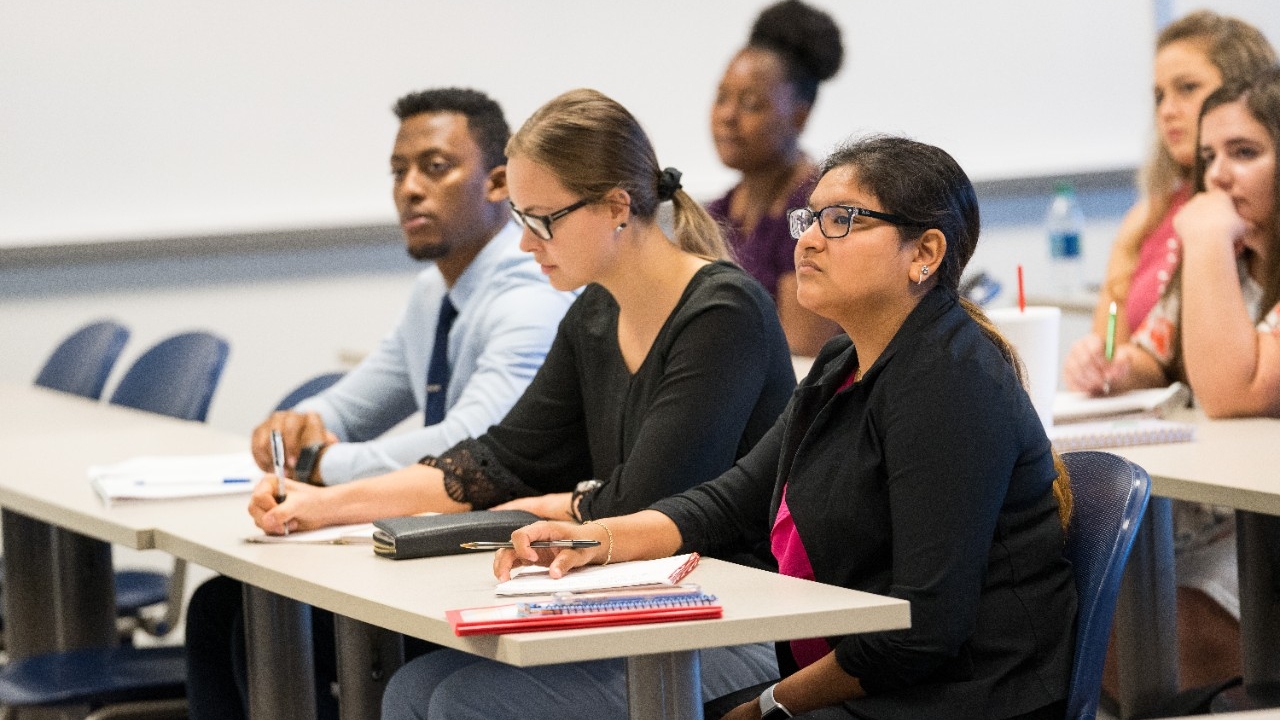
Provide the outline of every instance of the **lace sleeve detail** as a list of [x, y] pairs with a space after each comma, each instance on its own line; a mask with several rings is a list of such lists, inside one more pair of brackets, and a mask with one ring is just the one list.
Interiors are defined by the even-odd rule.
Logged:
[[496, 459], [486, 446], [472, 438], [456, 445], [439, 456], [428, 456], [421, 459], [418, 463], [442, 470], [444, 487], [448, 496], [456, 502], [468, 503], [476, 510], [485, 509], [521, 497], [540, 494], [522, 482]]

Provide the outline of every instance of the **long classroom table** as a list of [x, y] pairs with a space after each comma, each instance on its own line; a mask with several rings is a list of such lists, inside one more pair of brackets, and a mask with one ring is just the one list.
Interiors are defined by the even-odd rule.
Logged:
[[1173, 567], [1171, 499], [1228, 506], [1236, 510], [1243, 667], [1246, 692], [1264, 693], [1280, 683], [1280, 600], [1272, 589], [1272, 571], [1262, 539], [1261, 526], [1267, 516], [1280, 515], [1280, 420], [1263, 418], [1210, 420], [1201, 411], [1185, 411], [1171, 418], [1196, 425], [1196, 436], [1192, 442], [1124, 447], [1110, 450], [1142, 466], [1151, 475], [1153, 497], [1126, 570], [1116, 617], [1118, 663], [1121, 670], [1120, 706], [1123, 719], [1146, 713], [1177, 692], [1176, 606]]
[[[17, 410], [0, 420], [0, 451], [13, 459], [0, 474], [0, 508], [4, 509], [4, 552], [10, 563], [5, 596], [8, 632], [22, 625], [40, 642], [19, 643], [17, 656], [68, 647], [67, 625], [92, 625], [77, 644], [107, 644], [113, 640], [114, 603], [111, 588], [110, 542], [142, 549], [157, 548], [246, 582], [246, 626], [250, 637], [251, 715], [256, 720], [313, 717], [312, 689], [296, 680], [310, 676], [311, 657], [302, 603], [317, 605], [352, 621], [338, 623], [344, 718], [376, 717], [375, 696], [347, 687], [347, 679], [369, 672], [350, 656], [368, 660], [367, 644], [383, 640], [367, 628], [385, 628], [519, 666], [614, 657], [627, 658], [630, 712], [634, 718], [700, 718], [697, 650], [705, 647], [895, 629], [910, 624], [907, 602], [781, 576], [707, 559], [689, 579], [720, 596], [726, 615], [720, 620], [462, 638], [453, 636], [443, 615], [446, 609], [497, 603], [487, 554], [395, 562], [376, 557], [366, 546], [250, 545], [244, 538], [257, 532], [245, 511], [245, 496], [102, 505], [86, 480], [85, 467], [144, 454], [200, 454], [244, 449], [245, 439], [204, 426], [91, 402], [40, 389], [0, 384], [0, 406]], [[45, 565], [20, 561], [16, 575], [13, 560], [42, 546], [31, 532], [65, 535]], [[46, 589], [60, 590], [65, 599], [47, 600]]]

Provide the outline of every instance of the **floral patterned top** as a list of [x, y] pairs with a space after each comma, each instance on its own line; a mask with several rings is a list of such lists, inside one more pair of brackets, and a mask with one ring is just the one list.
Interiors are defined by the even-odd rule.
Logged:
[[[1173, 506], [1174, 550], [1180, 553], [1194, 550], [1231, 537], [1235, 528], [1235, 512], [1230, 508], [1191, 502], [1175, 502]], [[1180, 288], [1174, 285], [1164, 294], [1132, 336], [1132, 342], [1150, 353], [1166, 371], [1172, 362], [1174, 333], [1179, 318], [1180, 300]], [[1255, 317], [1262, 300], [1263, 288], [1249, 276], [1245, 262], [1241, 258], [1236, 263], [1248, 313]], [[1280, 303], [1256, 325], [1259, 333], [1280, 334]]]

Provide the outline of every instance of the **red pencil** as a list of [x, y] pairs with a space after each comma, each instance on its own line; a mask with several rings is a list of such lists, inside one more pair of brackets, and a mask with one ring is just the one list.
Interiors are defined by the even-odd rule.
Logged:
[[1018, 303], [1020, 312], [1025, 312], [1026, 303], [1025, 298], [1023, 274], [1023, 268], [1020, 263], [1017, 267], [1018, 293]]

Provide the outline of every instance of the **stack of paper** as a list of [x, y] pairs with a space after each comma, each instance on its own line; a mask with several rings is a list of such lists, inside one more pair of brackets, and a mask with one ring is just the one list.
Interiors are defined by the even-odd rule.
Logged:
[[92, 466], [88, 469], [88, 476], [95, 490], [107, 505], [119, 500], [171, 499], [249, 493], [262, 473], [248, 452], [220, 455], [186, 456], [141, 456], [114, 465]]
[[1053, 412], [1054, 424], [1060, 424], [1125, 416], [1165, 418], [1171, 411], [1187, 406], [1190, 396], [1189, 389], [1182, 383], [1176, 382], [1167, 387], [1138, 390], [1106, 396], [1092, 397], [1080, 392], [1058, 392], [1055, 397]]

